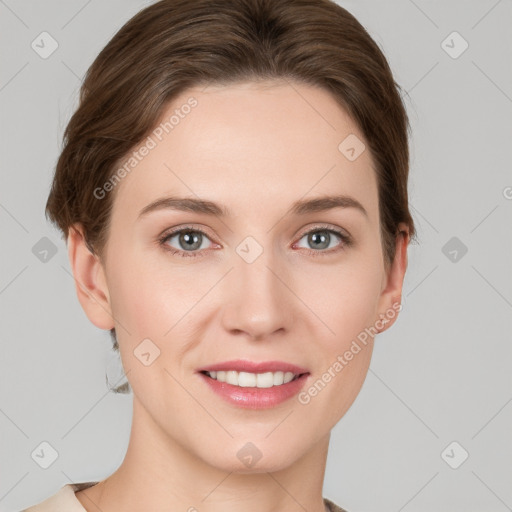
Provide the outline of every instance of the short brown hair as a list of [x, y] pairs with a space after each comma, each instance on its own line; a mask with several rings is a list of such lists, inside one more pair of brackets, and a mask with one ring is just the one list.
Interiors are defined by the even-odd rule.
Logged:
[[409, 210], [407, 185], [409, 169], [408, 132], [410, 128], [398, 85], [381, 50], [364, 28], [348, 11], [330, 0], [161, 0], [139, 12], [120, 29], [100, 53], [88, 70], [81, 88], [79, 106], [65, 129], [63, 149], [58, 161], [46, 208], [47, 215], [62, 231], [65, 238], [72, 224], [79, 223], [83, 226], [85, 241], [92, 252], [101, 255], [106, 242], [114, 193], [110, 193], [102, 200], [97, 199], [93, 191], [109, 180], [117, 163], [148, 134], [157, 122], [168, 103], [187, 88], [204, 84], [226, 84], [249, 80], [284, 79], [321, 87], [332, 95], [357, 124], [365, 138], [376, 166], [383, 252], [386, 266], [393, 261], [399, 222], [408, 225], [411, 239], [415, 236], [414, 222]]

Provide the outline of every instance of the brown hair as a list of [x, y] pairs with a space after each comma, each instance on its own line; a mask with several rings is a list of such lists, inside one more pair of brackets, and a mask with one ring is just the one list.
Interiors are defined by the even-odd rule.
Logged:
[[[409, 210], [407, 186], [409, 167], [408, 131], [409, 123], [398, 85], [382, 52], [361, 24], [345, 9], [330, 0], [162, 0], [139, 12], [122, 27], [100, 53], [88, 70], [80, 91], [80, 104], [64, 132], [64, 142], [46, 207], [46, 214], [62, 231], [65, 238], [74, 222], [82, 225], [86, 243], [92, 252], [101, 256], [106, 243], [114, 192], [99, 200], [93, 192], [110, 180], [118, 162], [152, 130], [169, 102], [187, 88], [204, 84], [227, 84], [242, 81], [268, 79], [284, 79], [321, 87], [330, 92], [358, 125], [365, 138], [376, 167], [383, 252], [386, 265], [392, 263], [399, 222], [408, 224], [411, 240], [415, 237], [414, 223]], [[115, 349], [118, 344], [112, 331]]]

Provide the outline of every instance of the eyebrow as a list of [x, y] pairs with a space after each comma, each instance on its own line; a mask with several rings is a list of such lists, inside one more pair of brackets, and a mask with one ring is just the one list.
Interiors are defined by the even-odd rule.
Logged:
[[[139, 214], [139, 218], [145, 216], [151, 212], [166, 209], [199, 213], [224, 218], [232, 216], [231, 211], [227, 208], [215, 202], [203, 199], [176, 197], [163, 197], [154, 201], [143, 208]], [[302, 199], [294, 202], [287, 212], [287, 214], [298, 215], [304, 215], [317, 212], [325, 211], [336, 208], [353, 208], [359, 211], [368, 218], [368, 213], [361, 203], [354, 198], [346, 195], [327, 195], [309, 199]]]

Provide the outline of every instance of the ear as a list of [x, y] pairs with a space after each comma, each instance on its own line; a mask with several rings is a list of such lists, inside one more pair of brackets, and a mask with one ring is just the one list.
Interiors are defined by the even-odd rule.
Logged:
[[396, 321], [399, 312], [402, 308], [401, 304], [402, 290], [403, 283], [407, 266], [407, 250], [410, 239], [408, 226], [404, 223], [399, 223], [399, 233], [396, 238], [394, 259], [383, 280], [383, 285], [378, 307], [379, 317], [375, 324], [378, 332], [382, 332], [388, 329]]
[[81, 224], [75, 224], [69, 229], [68, 240], [68, 255], [73, 274], [75, 281], [75, 286], [78, 298], [83, 309], [90, 321], [99, 328], [109, 330], [115, 326], [110, 303], [110, 299], [103, 266], [98, 256], [92, 253], [89, 249], [85, 241], [83, 234], [83, 230]]

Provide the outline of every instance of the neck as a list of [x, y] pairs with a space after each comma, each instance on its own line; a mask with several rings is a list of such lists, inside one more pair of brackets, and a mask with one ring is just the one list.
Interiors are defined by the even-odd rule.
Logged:
[[322, 493], [329, 438], [328, 434], [300, 458], [284, 469], [254, 473], [241, 473], [225, 471], [212, 466], [196, 456], [163, 432], [151, 419], [134, 395], [133, 421], [128, 449], [122, 464], [113, 474], [93, 487], [77, 492], [76, 496], [87, 512], [133, 512], [143, 510], [157, 510], [162, 511], [181, 510], [191, 512], [233, 512], [241, 510], [245, 512], [295, 512], [299, 509], [315, 512], [324, 512]]

